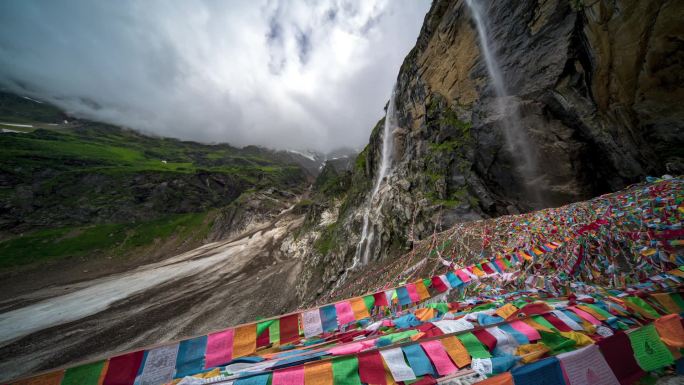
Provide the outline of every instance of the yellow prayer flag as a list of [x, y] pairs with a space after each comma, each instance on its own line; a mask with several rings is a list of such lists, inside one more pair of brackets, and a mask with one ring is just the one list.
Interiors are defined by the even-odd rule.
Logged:
[[576, 342], [577, 346], [584, 346], [593, 344], [594, 342], [592, 339], [582, 333], [580, 333], [576, 331], [571, 331], [567, 332], [560, 332], [560, 334], [564, 337], [572, 340]]
[[427, 289], [427, 288], [422, 280], [419, 280], [414, 282], [416, 288], [417, 294], [418, 292], [421, 301], [430, 298], [430, 295]]
[[671, 297], [669, 293], [655, 293], [650, 295], [657, 300], [669, 313], [678, 313], [684, 310], [680, 308], [677, 304]]
[[53, 372], [23, 380], [14, 383], [11, 385], [60, 385], [61, 382], [64, 375], [64, 370], [61, 371]]
[[506, 319], [511, 315], [515, 313], [518, 309], [518, 308], [513, 305], [509, 303], [508, 303], [503, 306], [499, 308], [495, 311], [495, 314], [505, 319]]

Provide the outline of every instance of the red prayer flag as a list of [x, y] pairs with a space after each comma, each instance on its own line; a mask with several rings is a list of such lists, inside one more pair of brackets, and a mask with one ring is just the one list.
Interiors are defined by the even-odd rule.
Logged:
[[375, 306], [389, 306], [385, 292], [378, 292], [373, 295], [375, 300]]
[[294, 342], [299, 340], [299, 314], [294, 314], [282, 317], [279, 319], [280, 324], [280, 344], [283, 345], [289, 343]]
[[645, 372], [640, 368], [635, 359], [633, 350], [629, 338], [625, 333], [620, 331], [609, 337], [597, 342], [600, 350], [606, 361], [611, 368], [615, 375], [622, 385], [626, 385], [631, 384], [645, 375]]
[[358, 356], [358, 369], [361, 382], [371, 384], [386, 385], [386, 376], [382, 358], [378, 350], [361, 353]]
[[550, 314], [543, 314], [542, 317], [548, 321], [550, 323], [557, 329], [562, 332], [569, 332], [574, 330], [571, 328], [560, 319], [554, 315]]
[[447, 291], [449, 287], [447, 287], [439, 276], [435, 276], [431, 278], [432, 283], [432, 287], [436, 290], [441, 293]]
[[473, 333], [486, 347], [487, 345], [488, 350], [492, 351], [496, 345], [497, 341], [496, 338], [489, 333], [485, 330], [484, 329], [480, 329], [480, 330], [473, 331]]
[[106, 375], [102, 383], [104, 385], [132, 385], [134, 382], [144, 355], [144, 351], [139, 351], [115, 357], [110, 359]]

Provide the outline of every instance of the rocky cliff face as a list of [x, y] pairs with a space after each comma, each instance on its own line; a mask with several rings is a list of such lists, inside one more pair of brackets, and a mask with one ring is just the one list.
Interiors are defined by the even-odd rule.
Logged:
[[[507, 110], [499, 111], [478, 41], [478, 32], [465, 1], [436, 0], [427, 15], [415, 47], [407, 56], [398, 75], [396, 100], [398, 127], [394, 130], [393, 168], [387, 183], [380, 191], [378, 214], [370, 217], [376, 232], [372, 255], [375, 260], [387, 259], [410, 247], [412, 241], [465, 220], [507, 214], [580, 200], [624, 187], [648, 174], [681, 173], [683, 169], [684, 107], [684, 3], [677, 1], [585, 0], [552, 0], [482, 1], [490, 39], [508, 91]], [[373, 131], [367, 148], [358, 156], [348, 189], [339, 197], [320, 196], [307, 221], [314, 230], [299, 239], [312, 248], [298, 293], [304, 297], [332, 289], [351, 263], [359, 236], [364, 207], [381, 155], [381, 120]], [[530, 199], [524, 178], [516, 171], [514, 155], [507, 150], [502, 129], [512, 110], [516, 109], [539, 170], [531, 186], [541, 199]], [[334, 212], [336, 221], [321, 220], [321, 212]]]

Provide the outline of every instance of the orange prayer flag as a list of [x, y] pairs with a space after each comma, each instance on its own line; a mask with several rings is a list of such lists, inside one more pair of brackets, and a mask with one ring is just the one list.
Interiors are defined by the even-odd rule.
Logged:
[[304, 365], [304, 369], [305, 385], [333, 385], [333, 380], [332, 361], [322, 361], [324, 362], [308, 363]]
[[422, 309], [417, 309], [414, 314], [418, 319], [422, 321], [426, 321], [435, 317], [435, 310], [432, 308], [420, 308]]
[[421, 301], [430, 298], [430, 295], [427, 289], [427, 288], [422, 280], [418, 280], [414, 282], [416, 289], [419, 295]]
[[669, 293], [659, 293], [655, 294], [650, 295], [657, 300], [669, 313], [680, 313], [683, 309], [681, 309], [671, 297]]
[[518, 309], [518, 308], [513, 305], [509, 303], [508, 303], [503, 306], [499, 308], [495, 311], [495, 314], [505, 319], [506, 319], [511, 315], [515, 313]]
[[453, 361], [459, 368], [463, 368], [471, 363], [471, 357], [470, 355], [459, 339], [454, 336], [449, 336], [440, 340], [445, 349], [450, 357]]
[[359, 320], [370, 317], [370, 315], [363, 299], [364, 298], [354, 298], [349, 301], [351, 305], [354, 314], [355, 320]]
[[478, 385], [514, 385], [512, 374], [509, 372], [505, 372], [503, 373], [489, 378], [483, 381], [477, 382]]
[[485, 273], [476, 266], [472, 266], [472, 273], [479, 277], [482, 277], [486, 275]]
[[248, 325], [242, 326], [235, 329], [233, 340], [233, 358], [236, 358], [249, 355], [256, 352], [256, 324], [250, 324]]
[[62, 369], [61, 371], [53, 372], [46, 374], [19, 381], [11, 384], [14, 385], [60, 385], [61, 382], [64, 375], [64, 371]]
[[654, 321], [656, 329], [662, 341], [668, 346], [676, 348], [684, 348], [684, 329], [681, 324], [680, 316], [676, 314], [670, 314], [657, 319]]

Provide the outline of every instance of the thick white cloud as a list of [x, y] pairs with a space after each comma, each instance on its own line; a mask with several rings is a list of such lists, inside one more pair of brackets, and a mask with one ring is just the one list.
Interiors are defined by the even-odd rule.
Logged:
[[381, 116], [402, 60], [414, 44], [429, 4], [428, 0], [290, 1], [203, 1], [199, 0], [155, 1], [57, 1], [23, 0], [0, 2], [0, 82], [9, 88], [26, 87], [28, 95], [51, 100], [74, 114], [168, 136], [205, 141], [231, 142], [238, 145], [257, 144], [280, 148], [308, 148], [327, 150], [342, 146], [358, 147], [366, 143], [372, 126]]

